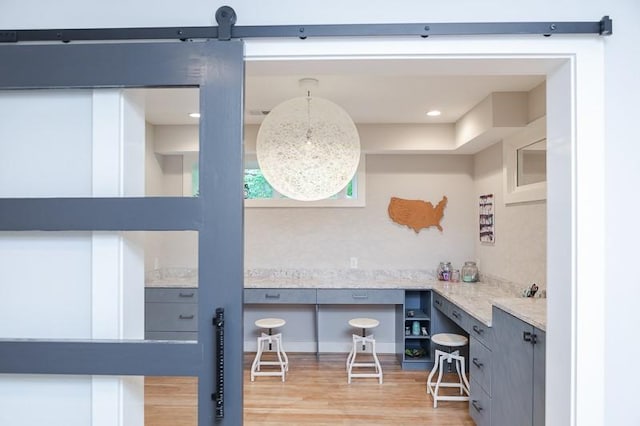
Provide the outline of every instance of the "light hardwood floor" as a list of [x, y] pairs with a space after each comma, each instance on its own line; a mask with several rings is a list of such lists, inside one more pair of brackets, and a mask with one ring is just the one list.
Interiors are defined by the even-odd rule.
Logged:
[[[323, 355], [318, 362], [313, 354], [290, 354], [290, 370], [284, 383], [277, 377], [257, 377], [255, 382], [250, 382], [249, 369], [253, 358], [252, 354], [245, 354], [244, 406], [244, 425], [413, 425], [470, 426], [475, 425], [468, 414], [468, 405], [463, 402], [440, 402], [437, 409], [433, 409], [431, 397], [425, 393], [426, 371], [403, 371], [394, 356], [381, 356], [384, 375], [384, 383], [380, 386], [376, 379], [353, 379], [352, 384], [346, 384], [345, 354]], [[196, 426], [196, 380], [191, 378], [156, 378], [145, 379], [145, 426]]]

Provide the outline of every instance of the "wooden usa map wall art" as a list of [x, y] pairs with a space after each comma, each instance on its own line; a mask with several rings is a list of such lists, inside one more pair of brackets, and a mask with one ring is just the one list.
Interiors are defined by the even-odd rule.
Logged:
[[413, 229], [417, 234], [421, 229], [434, 226], [440, 231], [444, 230], [440, 224], [443, 217], [445, 208], [447, 203], [447, 197], [443, 196], [442, 200], [434, 207], [432, 203], [428, 201], [403, 199], [395, 197], [391, 197], [388, 209], [389, 217], [395, 222]]

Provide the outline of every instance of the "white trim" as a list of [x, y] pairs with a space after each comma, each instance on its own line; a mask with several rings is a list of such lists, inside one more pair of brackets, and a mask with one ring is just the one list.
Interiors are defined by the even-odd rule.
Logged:
[[542, 117], [532, 122], [525, 128], [521, 131], [503, 140], [503, 194], [505, 204], [509, 204], [542, 200], [546, 199], [547, 187], [546, 181], [525, 185], [517, 185], [518, 173], [518, 150], [532, 143], [540, 140], [546, 137], [546, 117]]
[[[604, 142], [604, 39], [596, 37], [568, 36], [545, 38], [530, 36], [487, 37], [466, 38], [435, 38], [428, 41], [404, 38], [386, 39], [335, 39], [293, 40], [248, 40], [245, 44], [245, 57], [247, 61], [281, 60], [404, 59], [536, 59], [536, 65], [538, 72], [542, 61], [548, 78], [554, 79], [565, 89], [556, 93], [547, 87], [548, 154], [570, 171], [564, 180], [555, 183], [548, 174], [548, 200], [548, 230], [563, 229], [558, 235], [548, 231], [548, 247], [569, 247], [569, 263], [548, 262], [548, 295], [546, 401], [546, 422], [547, 426], [604, 423], [604, 309], [605, 292], [604, 281]], [[580, 139], [580, 150], [576, 149], [578, 135]], [[569, 112], [569, 117], [562, 113], [562, 108]]]

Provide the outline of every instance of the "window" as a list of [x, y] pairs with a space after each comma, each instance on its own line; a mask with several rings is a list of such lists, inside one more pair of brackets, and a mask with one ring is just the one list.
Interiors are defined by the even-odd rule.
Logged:
[[[244, 177], [245, 207], [365, 207], [365, 155], [363, 154], [360, 159], [358, 169], [354, 177], [344, 189], [329, 199], [314, 201], [300, 201], [290, 199], [279, 193], [267, 182], [260, 169], [254, 155], [246, 155]], [[183, 193], [199, 196], [199, 177], [198, 156], [193, 154], [183, 154], [183, 167], [185, 171], [183, 182]]]
[[344, 189], [328, 199], [309, 202], [305, 201], [292, 200], [279, 193], [267, 182], [260, 169], [254, 156], [246, 156], [244, 176], [245, 207], [364, 207], [365, 203], [365, 156], [362, 154], [358, 168], [354, 177]]

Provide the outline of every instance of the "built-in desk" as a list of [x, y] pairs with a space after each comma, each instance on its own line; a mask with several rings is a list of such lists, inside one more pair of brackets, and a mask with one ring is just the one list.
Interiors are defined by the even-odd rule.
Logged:
[[[249, 305], [269, 305], [273, 304], [292, 305], [313, 305], [314, 312], [313, 319], [314, 338], [316, 355], [319, 356], [321, 351], [320, 342], [320, 318], [322, 307], [352, 305], [396, 305], [395, 311], [399, 314], [404, 312], [403, 307], [405, 303], [405, 291], [401, 289], [372, 289], [362, 288], [352, 289], [320, 288], [316, 289], [304, 288], [245, 288], [244, 293], [244, 304]], [[404, 327], [401, 327], [402, 333], [404, 333]], [[400, 329], [394, 325], [394, 329]]]

